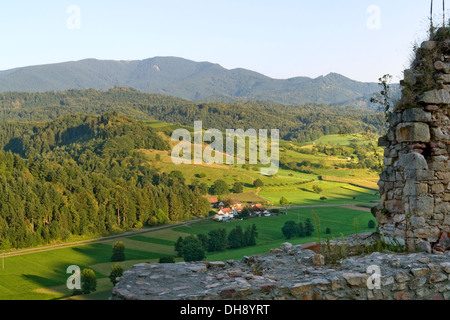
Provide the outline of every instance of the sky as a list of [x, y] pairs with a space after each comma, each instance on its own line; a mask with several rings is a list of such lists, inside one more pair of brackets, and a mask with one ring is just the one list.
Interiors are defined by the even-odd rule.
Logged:
[[[284, 79], [301, 76], [314, 78], [334, 72], [358, 81], [375, 82], [385, 74], [392, 74], [394, 83], [404, 78], [402, 73], [410, 64], [413, 46], [425, 40], [429, 24], [430, 0], [233, 0], [69, 0], [48, 1], [5, 0], [0, 3], [0, 71], [19, 67], [95, 58], [105, 60], [137, 60], [161, 56], [175, 56], [197, 61], [207, 61], [219, 64], [228, 69], [239, 68], [249, 69], [277, 79]], [[442, 3], [435, 1], [436, 24], [442, 20]]]

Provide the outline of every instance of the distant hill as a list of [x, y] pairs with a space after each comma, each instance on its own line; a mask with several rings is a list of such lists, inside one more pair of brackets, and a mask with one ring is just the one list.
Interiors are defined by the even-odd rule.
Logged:
[[105, 90], [115, 87], [131, 87], [143, 92], [167, 95], [194, 101], [213, 102], [232, 102], [246, 100], [257, 100], [288, 104], [304, 104], [309, 103], [366, 106], [374, 92], [378, 92], [380, 87], [375, 83], [366, 83], [355, 81], [335, 73], [313, 79], [306, 77], [299, 77], [283, 80], [273, 79], [256, 72], [244, 69], [236, 69], [228, 70], [217, 64], [206, 62], [197, 62], [175, 57], [157, 57], [144, 60], [118, 61], [88, 59], [79, 61], [26, 67], [0, 71], [0, 92], [14, 91], [31, 92], [62, 91], [72, 89], [92, 89]]
[[8, 92], [0, 93], [0, 121], [45, 121], [57, 119], [65, 116], [77, 114], [99, 115], [113, 111], [140, 120], [155, 120], [188, 126], [192, 126], [194, 121], [202, 120], [204, 128], [213, 128], [224, 130], [232, 128], [257, 129], [280, 128], [280, 137], [286, 140], [295, 140], [301, 142], [314, 140], [324, 135], [343, 133], [356, 133], [370, 131], [381, 135], [385, 129], [386, 123], [383, 114], [370, 109], [345, 106], [332, 106], [315, 104], [303, 105], [291, 105], [258, 101], [234, 102], [225, 103], [221, 102], [195, 102], [175, 97], [141, 92], [130, 88], [117, 87], [105, 91], [90, 89], [83, 90], [75, 89], [59, 92], [31, 93]]

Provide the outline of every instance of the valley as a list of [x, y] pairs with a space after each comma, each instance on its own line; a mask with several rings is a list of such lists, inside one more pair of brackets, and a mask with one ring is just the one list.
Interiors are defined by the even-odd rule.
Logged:
[[[281, 228], [286, 221], [312, 219], [314, 213], [319, 217], [321, 226], [321, 237], [333, 239], [355, 233], [355, 218], [360, 227], [358, 232], [370, 231], [367, 224], [373, 218], [367, 209], [379, 202], [376, 187], [377, 171], [361, 164], [357, 154], [362, 158], [371, 157], [370, 148], [365, 148], [370, 142], [364, 135], [330, 135], [304, 144], [281, 140], [280, 145], [281, 168], [275, 176], [261, 176], [258, 166], [238, 165], [174, 165], [170, 157], [170, 147], [165, 150], [140, 148], [138, 152], [147, 162], [159, 172], [169, 174], [175, 171], [180, 172], [185, 184], [190, 186], [203, 184], [209, 187], [205, 198], [237, 199], [243, 203], [262, 203], [269, 208], [279, 208], [284, 212], [287, 206], [287, 214], [225, 223], [216, 222], [207, 217], [191, 223], [189, 218], [179, 225], [175, 222], [156, 227], [146, 226], [140, 229], [132, 228], [127, 232], [116, 230], [114, 235], [107, 236], [100, 234], [73, 235], [64, 241], [53, 240], [49, 243], [54, 246], [44, 251], [29, 252], [15, 256], [14, 250], [10, 250], [2, 256], [4, 267], [0, 272], [0, 299], [30, 300], [35, 299], [108, 299], [112, 288], [108, 276], [114, 263], [110, 261], [112, 245], [117, 241], [123, 241], [126, 249], [126, 261], [119, 263], [124, 270], [133, 265], [142, 262], [158, 262], [161, 257], [175, 256], [174, 245], [178, 238], [207, 232], [217, 228], [224, 228], [229, 231], [239, 224], [243, 228], [255, 224], [259, 234], [255, 246], [238, 249], [231, 249], [221, 252], [208, 253], [206, 259], [212, 261], [239, 259], [246, 255], [263, 254], [285, 242]], [[65, 283], [69, 275], [64, 271], [70, 264], [94, 270], [98, 280], [97, 291], [88, 295], [72, 296]], [[217, 195], [209, 193], [211, 184], [220, 179], [225, 181], [230, 187], [238, 181], [244, 186], [242, 192]], [[170, 133], [176, 125], [157, 121], [145, 121], [145, 125], [153, 129], [162, 140], [170, 145]], [[288, 240], [295, 244], [317, 241], [317, 231], [310, 237]], [[254, 187], [253, 182], [259, 178], [264, 184], [260, 187]], [[287, 198], [288, 203], [280, 206], [281, 197]], [[342, 168], [343, 163], [354, 169]], [[75, 243], [86, 239], [88, 243]], [[330, 234], [325, 233], [326, 228], [331, 230]], [[338, 154], [347, 149], [346, 154]], [[181, 257], [175, 260], [183, 261]]]

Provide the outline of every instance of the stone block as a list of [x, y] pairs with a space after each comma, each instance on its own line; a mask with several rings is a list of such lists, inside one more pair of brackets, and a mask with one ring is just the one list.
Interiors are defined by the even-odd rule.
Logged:
[[350, 287], [355, 288], [367, 288], [367, 280], [369, 276], [367, 274], [355, 273], [344, 273], [342, 275], [347, 282]]
[[435, 272], [430, 275], [430, 283], [433, 283], [445, 281], [449, 278], [448, 277], [447, 275], [440, 272]]
[[438, 76], [437, 75], [436, 80], [441, 82], [445, 84], [449, 84], [450, 82], [450, 74], [442, 74]]
[[402, 117], [402, 121], [405, 122], [431, 122], [432, 118], [430, 112], [425, 112], [423, 109], [419, 108], [411, 108], [413, 109], [408, 109], [403, 112]]
[[411, 278], [411, 277], [408, 273], [404, 272], [399, 272], [401, 273], [397, 273], [394, 277], [397, 282], [401, 283], [409, 281]]
[[[416, 153], [409, 153], [405, 154], [403, 153], [398, 156], [400, 157], [399, 158], [398, 165], [402, 167], [406, 170], [428, 170], [428, 165], [426, 160], [423, 155]], [[387, 167], [385, 171], [387, 171]]]
[[396, 138], [398, 142], [426, 142], [424, 143], [430, 142], [431, 136], [430, 129], [427, 123], [421, 122], [405, 122], [400, 124], [396, 128]]
[[315, 254], [313, 258], [313, 264], [316, 266], [321, 266], [325, 265], [325, 259], [323, 255], [319, 254]]
[[432, 104], [437, 105], [446, 104], [450, 104], [450, 94], [447, 90], [443, 89], [436, 89], [434, 90], [428, 91], [426, 92], [421, 96], [419, 101], [426, 104]]
[[443, 193], [445, 189], [443, 184], [435, 184], [431, 186], [431, 191], [434, 195], [435, 194]]
[[300, 295], [309, 291], [312, 289], [312, 283], [310, 282], [306, 283], [301, 283], [295, 284], [292, 288], [291, 286], [290, 293], [294, 296], [300, 296]]
[[424, 41], [423, 43], [422, 41], [421, 47], [422, 49], [427, 50], [432, 50], [436, 49], [437, 45], [437, 42], [435, 41]]

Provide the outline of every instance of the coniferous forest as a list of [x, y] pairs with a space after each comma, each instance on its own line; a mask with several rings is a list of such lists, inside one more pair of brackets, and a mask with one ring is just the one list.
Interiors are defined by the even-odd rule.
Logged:
[[196, 188], [190, 188], [178, 179], [158, 171], [147, 163], [139, 149], [167, 150], [169, 146], [150, 128], [138, 122], [112, 112], [101, 116], [69, 116], [47, 123], [3, 123], [0, 128], [1, 143], [0, 160], [0, 237], [3, 247], [22, 248], [48, 243], [54, 240], [64, 240], [73, 235], [103, 234], [197, 217], [203, 217], [209, 213], [209, 204]]
[[194, 121], [202, 120], [204, 128], [213, 128], [221, 130], [241, 128], [245, 130], [250, 128], [257, 129], [280, 129], [280, 139], [305, 142], [317, 139], [324, 135], [344, 133], [358, 133], [368, 131], [381, 135], [386, 128], [386, 122], [383, 114], [366, 108], [360, 108], [341, 106], [319, 105], [289, 105], [258, 101], [253, 101], [226, 103], [216, 102], [200, 103], [162, 95], [143, 93], [134, 89], [118, 87], [105, 91], [91, 89], [83, 90], [71, 90], [60, 92], [30, 93], [22, 93], [12, 92], [0, 93], [0, 121], [43, 121], [54, 120], [66, 115], [77, 113], [83, 114], [100, 115], [108, 112], [115, 111], [138, 120], [156, 120], [189, 126], [193, 126]]

